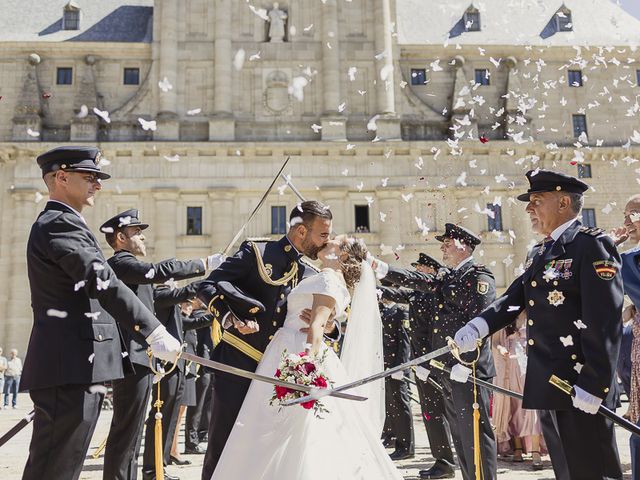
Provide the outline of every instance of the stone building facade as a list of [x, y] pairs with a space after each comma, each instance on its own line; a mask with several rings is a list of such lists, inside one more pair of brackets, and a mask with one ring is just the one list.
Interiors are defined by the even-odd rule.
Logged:
[[[553, 168], [582, 176], [592, 185], [585, 202], [585, 221], [606, 229], [620, 224], [625, 198], [637, 191], [640, 153], [640, 51], [640, 23], [607, 0], [447, 0], [286, 0], [282, 2], [217, 0], [102, 0], [30, 0], [10, 2], [0, 21], [0, 301], [6, 318], [0, 325], [0, 345], [24, 349], [31, 323], [24, 251], [30, 226], [46, 200], [46, 192], [33, 158], [43, 151], [65, 143], [99, 144], [109, 162], [103, 168], [113, 175], [85, 216], [93, 228], [120, 210], [137, 206], [151, 226], [146, 232], [150, 259], [195, 257], [222, 250], [241, 226], [287, 156], [291, 158], [285, 172], [304, 197], [320, 199], [332, 207], [336, 232], [358, 233], [377, 254], [390, 261], [408, 265], [422, 250], [438, 256], [436, 235], [448, 220], [481, 232], [484, 241], [475, 256], [493, 269], [501, 288], [517, 277], [527, 249], [535, 240], [522, 204], [513, 199], [525, 187], [523, 173], [533, 167]], [[284, 219], [299, 198], [279, 180], [258, 217], [248, 227], [246, 236], [277, 237], [286, 227]]]

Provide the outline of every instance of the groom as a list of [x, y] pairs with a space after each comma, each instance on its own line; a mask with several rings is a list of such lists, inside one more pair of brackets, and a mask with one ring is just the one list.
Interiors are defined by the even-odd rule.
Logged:
[[[290, 227], [287, 235], [277, 241], [257, 242], [245, 241], [233, 257], [229, 258], [202, 283], [198, 291], [198, 296], [224, 328], [222, 340], [212, 354], [214, 360], [250, 371], [255, 371], [265, 349], [276, 331], [283, 325], [287, 310], [287, 295], [304, 278], [318, 272], [311, 265], [301, 260], [303, 255], [315, 260], [319, 251], [323, 249], [329, 240], [332, 229], [332, 215], [329, 208], [316, 201], [306, 201], [292, 209], [289, 221]], [[232, 429], [250, 384], [250, 380], [215, 371], [213, 382], [213, 406], [209, 428], [209, 440], [202, 473], [202, 480], [210, 480]], [[223, 295], [217, 291], [217, 282], [228, 281], [249, 296], [263, 303], [266, 310], [252, 318], [237, 318], [230, 310]]]

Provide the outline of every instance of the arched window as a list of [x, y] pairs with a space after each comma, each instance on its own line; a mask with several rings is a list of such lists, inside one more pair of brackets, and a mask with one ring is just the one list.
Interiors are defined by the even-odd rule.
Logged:
[[71, 0], [63, 7], [63, 11], [62, 30], [80, 30], [80, 17], [81, 11], [79, 6], [75, 1]]
[[480, 15], [480, 11], [471, 4], [465, 13], [463, 19], [465, 26], [465, 31], [481, 31]]

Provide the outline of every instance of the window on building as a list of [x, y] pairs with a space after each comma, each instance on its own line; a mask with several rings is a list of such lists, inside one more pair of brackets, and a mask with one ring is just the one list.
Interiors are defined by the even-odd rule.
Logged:
[[424, 69], [411, 69], [411, 85], [425, 85], [426, 83], [426, 70]]
[[202, 207], [187, 207], [187, 235], [202, 235]]
[[636, 72], [636, 78], [637, 86], [640, 86], [640, 70], [639, 68]]
[[569, 70], [568, 73], [568, 83], [570, 87], [583, 87], [582, 72], [579, 70]]
[[488, 231], [502, 231], [503, 229], [502, 220], [501, 205], [496, 205], [492, 203], [488, 203], [486, 208], [494, 213], [494, 218], [491, 218], [491, 216], [488, 216]]
[[591, 168], [591, 164], [585, 163], [581, 163], [583, 164], [578, 164], [577, 167], [578, 178], [592, 178]]
[[558, 10], [555, 16], [556, 22], [556, 28], [558, 32], [565, 32], [573, 30], [572, 17], [571, 11], [565, 8]]
[[123, 81], [124, 85], [139, 85], [139, 68], [125, 68], [124, 71], [124, 79]]
[[80, 9], [76, 6], [73, 5], [73, 2], [69, 2], [64, 8], [62, 26], [63, 30], [80, 30]]
[[286, 234], [286, 221], [287, 223], [286, 214], [286, 206], [271, 206], [271, 234]]
[[586, 115], [582, 114], [574, 114], [573, 117], [573, 132], [575, 138], [579, 137], [583, 133], [587, 133]]
[[56, 83], [59, 85], [71, 85], [73, 81], [73, 69], [69, 67], [61, 67], [57, 69], [57, 78]]
[[463, 18], [465, 26], [465, 30], [469, 32], [472, 31], [481, 31], [480, 17], [480, 13], [477, 9], [473, 8], [469, 8], [465, 13]]
[[370, 233], [369, 212], [369, 205], [355, 205], [355, 233]]
[[594, 228], [597, 226], [596, 223], [595, 209], [591, 208], [584, 208], [582, 211], [582, 221], [583, 225], [589, 228]]
[[490, 75], [488, 70], [486, 69], [476, 69], [475, 72], [475, 83], [481, 85], [485, 86], [490, 85]]

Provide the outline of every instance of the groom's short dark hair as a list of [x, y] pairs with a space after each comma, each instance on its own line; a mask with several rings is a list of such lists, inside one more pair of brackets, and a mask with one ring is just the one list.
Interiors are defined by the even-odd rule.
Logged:
[[332, 220], [332, 214], [329, 207], [317, 201], [306, 201], [299, 204], [291, 210], [289, 219], [290, 223], [294, 218], [299, 217], [306, 226], [310, 226], [315, 218], [320, 218]]

